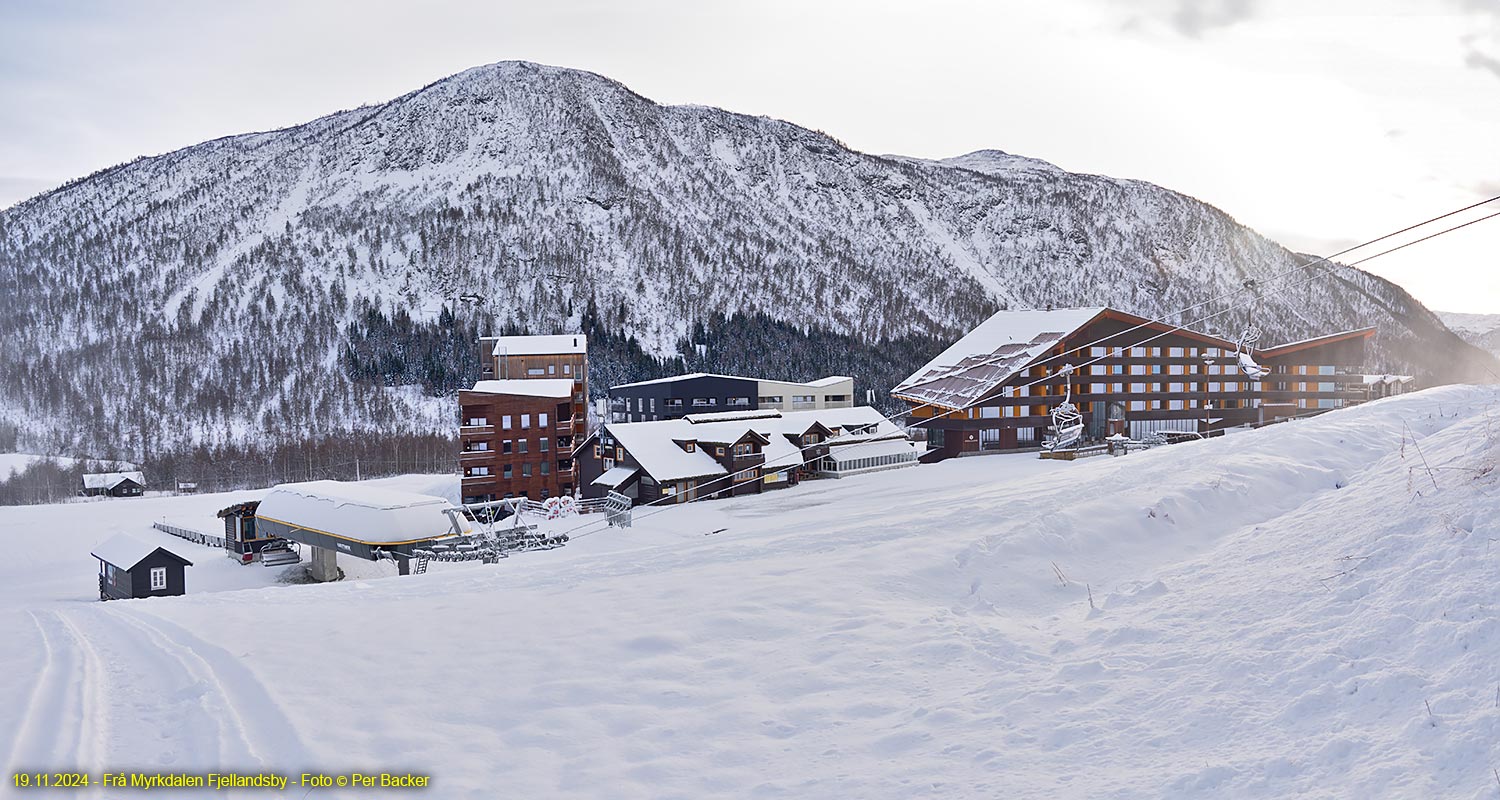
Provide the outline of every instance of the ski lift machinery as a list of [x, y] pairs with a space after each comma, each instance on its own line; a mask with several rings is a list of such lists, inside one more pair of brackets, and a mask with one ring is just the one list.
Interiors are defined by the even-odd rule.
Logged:
[[1067, 363], [1058, 371], [1066, 377], [1066, 392], [1064, 400], [1051, 410], [1053, 438], [1044, 443], [1044, 448], [1050, 452], [1073, 445], [1081, 439], [1084, 428], [1084, 420], [1076, 405], [1071, 402], [1071, 377], [1075, 367]]
[[1255, 293], [1249, 322], [1236, 341], [1236, 349], [1235, 353], [1240, 371], [1250, 380], [1259, 380], [1270, 372], [1269, 368], [1260, 364], [1254, 359], [1253, 352], [1260, 339], [1260, 332], [1255, 325], [1255, 316], [1260, 303], [1257, 280], [1246, 280], [1244, 287]]

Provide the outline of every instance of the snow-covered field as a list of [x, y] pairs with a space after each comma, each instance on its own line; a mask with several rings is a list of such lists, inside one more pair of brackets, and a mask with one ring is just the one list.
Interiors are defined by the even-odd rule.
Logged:
[[[215, 552], [161, 536], [194, 563], [185, 598], [97, 603], [89, 547], [119, 529], [150, 537], [149, 522], [163, 516], [210, 526], [214, 509], [255, 493], [0, 509], [0, 750], [11, 767], [354, 769], [430, 772], [435, 797], [1362, 797], [1495, 798], [1500, 716], [1500, 561], [1499, 388], [1445, 387], [1222, 439], [1071, 463], [1003, 455], [814, 483], [758, 497], [638, 511], [633, 529], [604, 529], [587, 517], [567, 547], [485, 565], [448, 565], [424, 576], [388, 577], [388, 566], [341, 560], [351, 579], [318, 587], [275, 584], [275, 570], [236, 566]], [[452, 478], [414, 476], [383, 485], [439, 493]]]

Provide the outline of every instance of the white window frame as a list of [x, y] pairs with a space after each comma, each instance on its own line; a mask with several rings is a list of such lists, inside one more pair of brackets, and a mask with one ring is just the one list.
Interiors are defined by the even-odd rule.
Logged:
[[164, 567], [152, 567], [149, 574], [150, 584], [150, 591], [156, 591], [167, 589], [167, 569]]

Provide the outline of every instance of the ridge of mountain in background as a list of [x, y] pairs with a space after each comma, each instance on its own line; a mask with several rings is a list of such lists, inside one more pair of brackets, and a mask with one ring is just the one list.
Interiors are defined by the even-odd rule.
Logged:
[[[223, 138], [103, 170], [0, 212], [0, 295], [13, 299], [14, 312], [0, 316], [0, 421], [18, 449], [149, 460], [158, 454], [271, 442], [317, 443], [336, 436], [450, 436], [455, 414], [450, 392], [475, 378], [473, 337], [487, 333], [582, 331], [592, 336], [593, 389], [682, 369], [707, 369], [791, 380], [850, 373], [879, 396], [946, 343], [998, 309], [1102, 304], [1182, 323], [1232, 336], [1253, 315], [1267, 345], [1370, 324], [1379, 328], [1369, 367], [1418, 375], [1424, 384], [1482, 379], [1500, 362], [1459, 338], [1401, 287], [1357, 269], [1338, 267], [1316, 280], [1309, 262], [1198, 200], [1142, 181], [1072, 173], [1042, 161], [988, 150], [939, 161], [855, 152], [829, 136], [782, 121], [699, 106], [662, 106], [598, 74], [519, 61], [470, 69], [380, 105], [343, 111], [292, 128]], [[1239, 289], [1250, 278], [1261, 282], [1261, 300], [1209, 303], [1182, 319], [1169, 313]]]

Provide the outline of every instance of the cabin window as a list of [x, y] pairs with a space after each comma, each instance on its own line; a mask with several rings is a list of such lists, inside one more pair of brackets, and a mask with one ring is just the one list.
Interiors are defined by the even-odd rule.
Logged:
[[571, 375], [571, 364], [564, 363], [563, 366], [563, 375]]
[[725, 447], [715, 447], [715, 454], [718, 456], [723, 456], [725, 453]]
[[166, 567], [152, 567], [150, 570], [150, 589], [153, 591], [162, 590], [167, 587]]
[[734, 451], [736, 457], [743, 457], [753, 454], [753, 445], [748, 443], [735, 444]]
[[547, 375], [556, 375], [556, 366], [550, 363], [547, 367]]
[[545, 374], [546, 370], [541, 367], [533, 367], [527, 369], [528, 375], [537, 376]]

